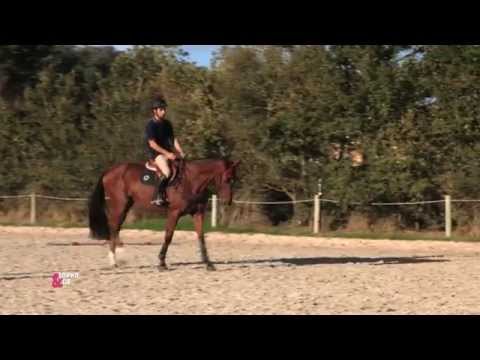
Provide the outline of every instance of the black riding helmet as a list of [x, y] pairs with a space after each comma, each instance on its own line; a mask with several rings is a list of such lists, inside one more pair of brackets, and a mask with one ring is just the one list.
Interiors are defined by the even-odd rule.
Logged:
[[159, 99], [152, 101], [151, 106], [151, 108], [152, 110], [158, 108], [165, 109], [167, 108], [167, 104], [165, 100], [161, 99]]

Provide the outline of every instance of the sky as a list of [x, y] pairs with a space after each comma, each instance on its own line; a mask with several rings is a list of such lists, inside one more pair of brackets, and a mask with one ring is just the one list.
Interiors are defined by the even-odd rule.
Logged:
[[[187, 51], [190, 55], [189, 57], [191, 61], [195, 62], [197, 65], [209, 67], [211, 58], [214, 51], [220, 47], [220, 45], [182, 45], [182, 48]], [[127, 49], [132, 45], [114, 45], [118, 50], [123, 50]]]

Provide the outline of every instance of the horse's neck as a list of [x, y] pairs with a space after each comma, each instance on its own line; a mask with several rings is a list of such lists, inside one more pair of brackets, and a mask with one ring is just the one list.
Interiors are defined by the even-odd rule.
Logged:
[[215, 165], [207, 166], [202, 166], [199, 164], [194, 162], [188, 163], [187, 161], [185, 168], [185, 173], [183, 179], [184, 182], [189, 182], [191, 192], [195, 195], [203, 193], [212, 182], [214, 181], [215, 177], [220, 175], [220, 170], [215, 169]]

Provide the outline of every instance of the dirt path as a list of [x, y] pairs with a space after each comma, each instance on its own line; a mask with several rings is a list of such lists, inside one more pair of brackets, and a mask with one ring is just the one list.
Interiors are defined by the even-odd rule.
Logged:
[[[199, 260], [198, 246], [194, 232], [177, 232], [167, 258], [171, 271], [159, 273], [156, 268], [163, 233], [127, 230], [122, 232], [123, 240], [127, 243], [125, 257], [127, 264], [117, 270], [107, 269], [107, 248], [87, 238], [88, 231], [84, 229], [61, 229], [14, 227], [0, 227], [0, 314], [480, 314], [480, 244], [436, 242], [313, 238], [259, 235], [240, 235], [213, 233], [207, 234], [207, 243], [212, 260], [216, 263], [218, 271], [211, 273], [205, 271]], [[51, 287], [53, 272], [78, 272], [79, 277], [72, 279], [70, 285], [59, 288]], [[71, 246], [72, 241], [93, 246]], [[144, 242], [153, 242], [155, 246], [145, 246]]]

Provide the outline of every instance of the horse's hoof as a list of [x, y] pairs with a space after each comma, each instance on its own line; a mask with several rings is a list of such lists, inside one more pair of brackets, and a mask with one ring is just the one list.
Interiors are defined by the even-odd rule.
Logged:
[[117, 262], [116, 266], [119, 267], [127, 265], [127, 261], [122, 259], [121, 260], [117, 260]]
[[162, 272], [167, 271], [169, 270], [167, 266], [165, 265], [159, 265], [158, 268], [159, 271]]
[[216, 271], [216, 267], [212, 264], [207, 264], [206, 269], [208, 271]]

